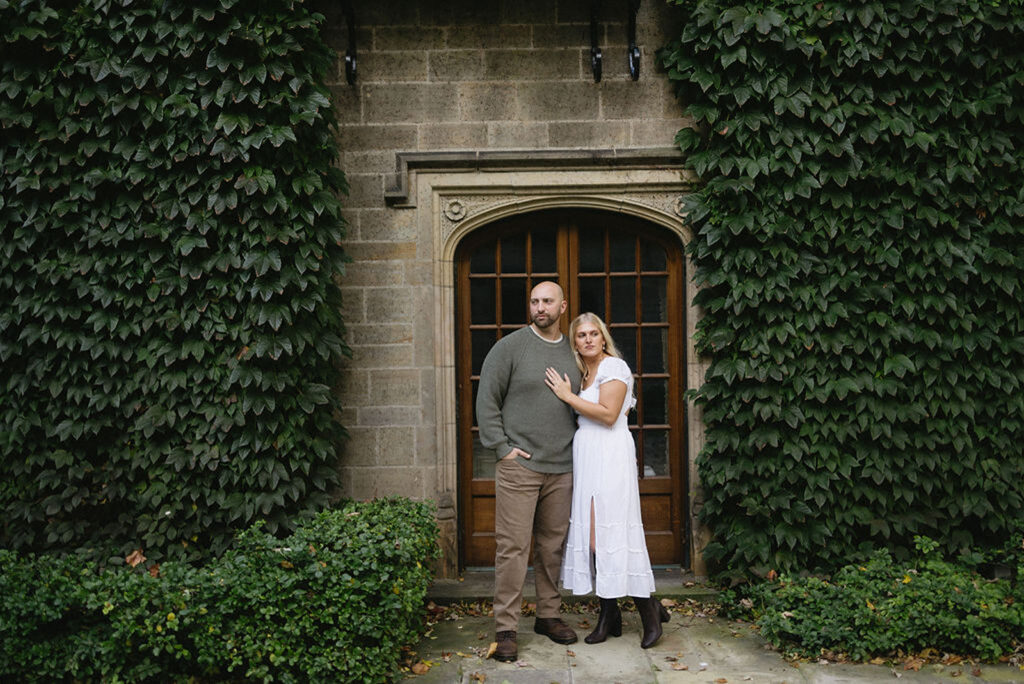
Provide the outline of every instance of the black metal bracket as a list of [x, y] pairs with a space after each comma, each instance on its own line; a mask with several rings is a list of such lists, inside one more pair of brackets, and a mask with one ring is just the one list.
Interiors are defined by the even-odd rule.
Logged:
[[346, 21], [348, 28], [348, 48], [345, 55], [345, 62], [346, 80], [349, 85], [355, 85], [357, 76], [357, 61], [356, 32], [354, 12], [351, 0], [345, 0], [343, 4]]
[[628, 52], [628, 65], [631, 78], [635, 81], [639, 80], [640, 68], [640, 51], [636, 43], [636, 20], [641, 0], [628, 0], [629, 6], [628, 29], [628, 39], [629, 43]]
[[591, 0], [591, 19], [590, 23], [591, 41], [591, 66], [595, 83], [601, 82], [602, 73], [602, 53], [598, 43], [598, 28], [597, 17], [599, 0]]

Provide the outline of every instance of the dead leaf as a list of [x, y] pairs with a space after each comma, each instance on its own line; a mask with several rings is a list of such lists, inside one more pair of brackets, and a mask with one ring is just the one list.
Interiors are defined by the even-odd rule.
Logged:
[[143, 554], [142, 549], [137, 549], [125, 557], [125, 561], [129, 566], [134, 567], [147, 560]]
[[148, 568], [148, 572], [151, 577], [155, 578], [159, 577], [160, 569], [160, 564], [155, 563]]
[[481, 682], [485, 682], [487, 677], [485, 673], [479, 672], [474, 672], [470, 677], [470, 681]]
[[411, 670], [414, 674], [418, 675], [422, 675], [427, 673], [430, 669], [430, 665], [422, 661], [419, 661], [412, 666]]
[[982, 675], [982, 671], [980, 667], [976, 667], [972, 669], [972, 675], [975, 677], [979, 677], [979, 679]]
[[877, 657], [869, 661], [871, 665], [882, 665], [886, 662], [885, 661], [882, 657]]
[[919, 671], [926, 661], [920, 658], [908, 658], [904, 663], [904, 670], [908, 670]]
[[766, 576], [769, 582], [774, 581], [778, 578], [778, 573], [773, 569], [768, 572]]
[[672, 669], [678, 671], [685, 671], [689, 670], [688, 665], [681, 663], [677, 662], [673, 662], [671, 666]]
[[491, 642], [486, 654], [485, 659], [491, 658], [495, 652], [497, 647], [497, 642]]
[[566, 649], [568, 650], [566, 652], [568, 657], [576, 657], [576, 653], [574, 651]]
[[716, 684], [727, 684], [728, 680], [725, 678], [719, 678], [715, 680]]

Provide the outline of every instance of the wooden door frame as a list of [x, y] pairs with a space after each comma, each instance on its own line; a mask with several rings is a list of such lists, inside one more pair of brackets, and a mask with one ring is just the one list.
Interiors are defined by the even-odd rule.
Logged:
[[[577, 208], [534, 212], [505, 218], [467, 236], [460, 244], [455, 266], [457, 329], [456, 367], [458, 402], [458, 469], [459, 555], [468, 566], [470, 559], [469, 547], [476, 544], [469, 535], [483, 532], [482, 543], [487, 544], [492, 517], [493, 479], [476, 475], [472, 396], [474, 365], [471, 340], [473, 329], [490, 330], [493, 325], [473, 326], [466, 286], [472, 280], [521, 280], [520, 272], [526, 273], [526, 290], [542, 280], [559, 280], [570, 306], [560, 325], [564, 334], [571, 319], [581, 312], [581, 284], [595, 276], [604, 281], [606, 306], [609, 302], [611, 281], [635, 273], [633, 312], [623, 321], [611, 321], [608, 310], [592, 309], [608, 321], [614, 336], [618, 327], [635, 336], [637, 387], [649, 381], [656, 383], [663, 372], [673, 390], [666, 396], [664, 423], [656, 424], [647, 421], [635, 435], [640, 455], [644, 454], [642, 435], [649, 430], [654, 434], [666, 428], [669, 477], [641, 478], [641, 499], [646, 506], [663, 506], [666, 499], [672, 504], [660, 512], [657, 525], [647, 525], [648, 543], [653, 562], [689, 565], [689, 528], [684, 513], [688, 508], [686, 481], [689, 476], [686, 432], [687, 426], [683, 396], [686, 385], [681, 358], [684, 350], [685, 310], [682, 299], [686, 275], [683, 249], [662, 226], [634, 216]], [[539, 270], [526, 255], [525, 270], [509, 273], [501, 260], [502, 249], [492, 255], [496, 271], [471, 274], [469, 260], [480, 246], [487, 250], [509, 236], [518, 244], [526, 236], [527, 255], [531, 254], [529, 235], [538, 227], [555, 232], [558, 260], [554, 272]], [[596, 228], [605, 241], [620, 237], [649, 243], [664, 249], [665, 263], [662, 268], [644, 269], [639, 252], [634, 253], [635, 263], [628, 268], [611, 268], [608, 263], [596, 272], [582, 270], [578, 255], [584, 236]], [[643, 305], [641, 283], [645, 272], [648, 278], [665, 273], [666, 317], [655, 321], [642, 321]], [[667, 363], [662, 372], [644, 371], [642, 338], [645, 330], [665, 330]], [[510, 334], [526, 323], [526, 302], [511, 316], [502, 310], [502, 297], [496, 298], [494, 315], [500, 336]], [[602, 252], [610, 259], [611, 243], [605, 242]], [[478, 559], [476, 564], [491, 565]]]

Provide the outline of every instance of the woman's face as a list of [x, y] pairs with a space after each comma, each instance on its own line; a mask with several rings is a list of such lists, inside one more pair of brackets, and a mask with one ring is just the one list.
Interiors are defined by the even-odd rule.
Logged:
[[604, 340], [603, 336], [597, 326], [589, 322], [583, 322], [576, 329], [574, 342], [577, 352], [585, 359], [600, 355], [603, 352]]

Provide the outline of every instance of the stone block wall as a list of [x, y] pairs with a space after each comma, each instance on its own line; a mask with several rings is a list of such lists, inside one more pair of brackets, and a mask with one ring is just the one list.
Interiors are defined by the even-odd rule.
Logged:
[[437, 498], [437, 438], [435, 419], [435, 351], [431, 240], [412, 208], [387, 204], [384, 193], [396, 170], [396, 152], [639, 148], [668, 147], [684, 122], [668, 79], [657, 69], [654, 52], [679, 31], [671, 8], [661, 0], [643, 0], [637, 19], [637, 40], [642, 56], [639, 81], [630, 80], [627, 64], [627, 2], [600, 2], [598, 43], [603, 53], [602, 81], [595, 84], [590, 64], [590, 2], [585, 0], [380, 0], [354, 4], [358, 75], [355, 85], [346, 84], [344, 55], [349, 46], [349, 29], [341, 2], [316, 1], [327, 18], [327, 39], [339, 56], [331, 87], [340, 127], [341, 165], [352, 187], [345, 203], [349, 228], [345, 246], [352, 260], [342, 281], [347, 340], [354, 354], [345, 364], [340, 419], [349, 432], [341, 464], [345, 495], [360, 498], [401, 494], [419, 498]]

